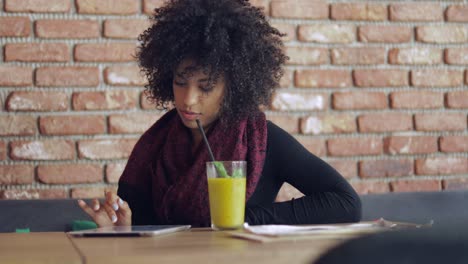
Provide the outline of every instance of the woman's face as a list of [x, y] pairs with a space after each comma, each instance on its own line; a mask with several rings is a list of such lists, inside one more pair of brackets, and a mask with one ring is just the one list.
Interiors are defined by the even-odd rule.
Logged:
[[225, 84], [223, 76], [220, 76], [210, 88], [208, 85], [208, 75], [204, 73], [202, 68], [197, 65], [194, 60], [188, 59], [184, 59], [179, 65], [174, 73], [173, 80], [173, 90], [175, 102], [175, 107], [185, 126], [191, 129], [198, 129], [196, 119], [199, 119], [203, 127], [207, 128], [218, 118], [225, 91]]

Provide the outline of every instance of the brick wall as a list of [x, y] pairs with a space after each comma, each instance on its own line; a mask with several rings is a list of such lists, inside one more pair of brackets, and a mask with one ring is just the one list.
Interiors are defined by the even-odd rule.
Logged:
[[[268, 117], [293, 135], [312, 152], [326, 160], [345, 176], [360, 193], [443, 190], [448, 189], [468, 189], [468, 139], [467, 124], [468, 102], [468, 6], [465, 1], [368, 1], [254, 0], [255, 5], [263, 6], [272, 23], [285, 33], [286, 52], [290, 58], [281, 87], [275, 95], [267, 112]], [[144, 80], [140, 75], [132, 56], [138, 34], [148, 26], [147, 16], [162, 0], [0, 0], [0, 46], [3, 51], [0, 58], [0, 199], [11, 199], [101, 197], [103, 188], [115, 188], [128, 156], [139, 135], [162, 115], [142, 95]], [[301, 195], [287, 185], [279, 200], [289, 195]]]

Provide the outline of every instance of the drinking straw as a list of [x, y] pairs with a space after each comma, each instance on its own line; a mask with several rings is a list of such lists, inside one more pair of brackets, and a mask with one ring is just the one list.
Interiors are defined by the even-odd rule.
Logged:
[[213, 163], [219, 175], [223, 178], [229, 178], [230, 176], [228, 175], [226, 170], [222, 162], [216, 162], [213, 154], [208, 141], [206, 137], [206, 135], [202, 126], [199, 120], [200, 119], [196, 119], [196, 122], [199, 129], [203, 137], [203, 139], [207, 147], [211, 160]]
[[199, 129], [203, 137], [205, 143], [207, 147], [211, 160], [212, 161], [214, 162], [215, 161], [214, 156], [210, 147], [209, 143], [207, 139], [203, 128], [201, 124], [199, 119], [196, 119], [196, 122]]

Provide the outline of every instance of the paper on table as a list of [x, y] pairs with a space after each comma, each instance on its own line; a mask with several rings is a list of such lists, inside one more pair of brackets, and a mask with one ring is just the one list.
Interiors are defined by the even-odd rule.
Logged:
[[427, 227], [432, 225], [432, 221], [424, 225], [409, 223], [395, 222], [387, 221], [382, 218], [372, 222], [367, 222], [348, 224], [313, 225], [302, 226], [282, 225], [263, 225], [253, 226], [245, 225], [243, 229], [247, 232], [258, 235], [271, 236], [305, 235], [312, 234], [321, 234], [325, 233], [329, 234], [350, 233], [373, 232], [383, 230], [402, 228], [414, 228]]
[[274, 236], [299, 235], [303, 235], [326, 232], [329, 233], [356, 231], [366, 229], [374, 229], [379, 227], [374, 223], [355, 223], [357, 224], [337, 225], [316, 225], [302, 226], [280, 225], [273, 225], [245, 226], [244, 229], [248, 232], [259, 235]]

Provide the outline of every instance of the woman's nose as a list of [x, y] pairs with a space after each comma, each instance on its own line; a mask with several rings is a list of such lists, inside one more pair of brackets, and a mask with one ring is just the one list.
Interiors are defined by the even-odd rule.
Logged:
[[189, 86], [185, 93], [184, 102], [187, 106], [196, 105], [194, 104], [198, 103], [199, 95], [197, 87], [191, 86]]

